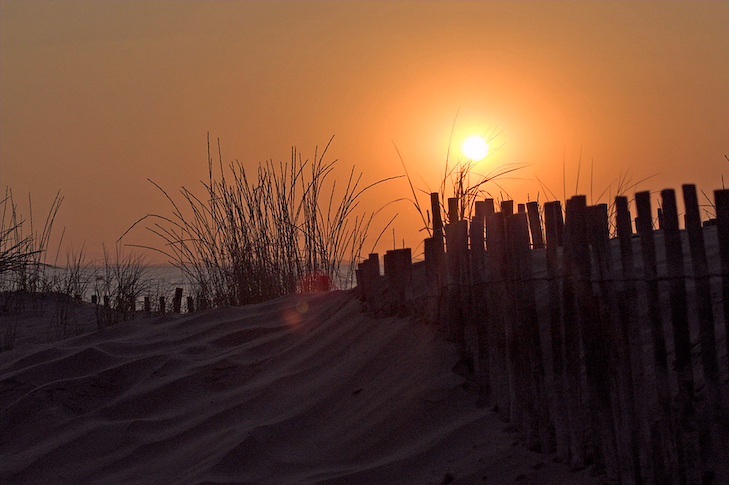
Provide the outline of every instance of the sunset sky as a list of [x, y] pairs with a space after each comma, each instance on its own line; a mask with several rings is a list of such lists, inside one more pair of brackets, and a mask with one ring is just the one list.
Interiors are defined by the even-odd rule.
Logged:
[[[251, 168], [266, 160], [288, 160], [293, 145], [309, 159], [334, 136], [328, 159], [338, 158], [343, 174], [353, 165], [364, 173], [364, 183], [404, 173], [393, 142], [402, 155], [416, 187], [427, 191], [439, 187], [455, 115], [452, 158], [459, 158], [457, 146], [467, 135], [497, 130], [496, 149], [478, 168], [485, 174], [513, 164], [526, 166], [486, 187], [496, 198], [511, 196], [518, 202], [552, 199], [537, 178], [559, 197], [574, 195], [580, 157], [579, 191], [594, 199], [626, 172], [633, 182], [652, 176], [637, 189], [656, 190], [693, 182], [709, 194], [729, 178], [729, 66], [729, 2], [376, 2], [52, 1], [0, 1], [0, 6], [0, 185], [11, 188], [23, 207], [30, 191], [37, 224], [58, 189], [66, 197], [56, 223], [66, 228], [65, 245], [84, 246], [92, 256], [100, 254], [102, 241], [111, 247], [128, 227], [147, 213], [168, 214], [171, 209], [149, 178], [173, 194], [183, 185], [201, 193], [199, 181], [207, 177], [207, 134], [221, 142], [224, 163], [238, 159]], [[372, 224], [375, 234], [397, 211], [396, 238], [415, 248], [422, 240], [417, 215], [409, 204], [399, 201], [380, 213]], [[404, 179], [374, 188], [362, 209], [375, 210], [387, 202], [410, 194]], [[155, 241], [141, 227], [124, 237], [127, 243], [149, 244]], [[391, 248], [392, 236], [378, 250]]]

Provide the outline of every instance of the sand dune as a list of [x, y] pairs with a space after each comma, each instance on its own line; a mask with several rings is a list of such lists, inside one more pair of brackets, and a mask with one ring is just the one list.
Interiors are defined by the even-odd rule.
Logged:
[[459, 359], [455, 347], [438, 336], [434, 328], [412, 320], [375, 319], [363, 313], [352, 291], [311, 295], [295, 295], [252, 306], [219, 309], [196, 314], [145, 318], [53, 343], [32, 342], [0, 355], [0, 483], [181, 483], [324, 484], [600, 483], [583, 472], [569, 472], [564, 465], [552, 463], [551, 457], [527, 451], [488, 408], [476, 406], [478, 397], [452, 369]]

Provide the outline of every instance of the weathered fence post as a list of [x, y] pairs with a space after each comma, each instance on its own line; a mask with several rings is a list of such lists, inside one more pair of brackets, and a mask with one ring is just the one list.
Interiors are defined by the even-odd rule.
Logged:
[[573, 468], [581, 468], [586, 466], [586, 435], [589, 431], [590, 425], [583, 404], [583, 391], [581, 383], [582, 368], [577, 305], [578, 289], [577, 280], [579, 276], [578, 253], [581, 247], [577, 242], [585, 239], [585, 232], [584, 209], [580, 211], [580, 206], [584, 207], [585, 203], [584, 197], [580, 199], [573, 197], [567, 201], [566, 214], [564, 229], [564, 246], [563, 261], [564, 275], [562, 291], [563, 306], [562, 323], [564, 334], [565, 370], [565, 379], [566, 401], [569, 419], [570, 443], [570, 463]]
[[442, 243], [438, 244], [435, 237], [424, 239], [424, 252], [427, 292], [426, 310], [428, 321], [432, 323], [438, 322], [439, 295], [441, 286], [440, 281], [440, 262], [442, 255]]
[[635, 197], [638, 213], [637, 222], [643, 260], [643, 273], [646, 287], [648, 310], [648, 317], [652, 340], [655, 381], [655, 407], [652, 413], [653, 419], [651, 426], [651, 442], [660, 444], [661, 448], [660, 453], [654, 454], [654, 475], [656, 483], [679, 484], [679, 469], [675, 435], [675, 427], [671, 411], [671, 401], [668, 374], [667, 351], [661, 318], [660, 299], [650, 196], [650, 191], [637, 192]]
[[395, 269], [396, 265], [396, 250], [387, 250], [383, 258], [383, 267], [385, 282], [385, 286], [386, 290], [383, 296], [384, 303], [386, 308], [386, 312], [391, 315], [399, 315], [400, 311], [400, 305], [402, 302], [402, 296], [400, 293], [399, 279]]
[[659, 231], [664, 229], [664, 225], [663, 210], [660, 206], [658, 209], [657, 207], [657, 217], [658, 227]]
[[453, 224], [459, 220], [460, 220], [459, 211], [459, 199], [454, 197], [448, 199], [448, 224]]
[[388, 250], [384, 257], [384, 268], [388, 291], [387, 298], [390, 313], [395, 315], [404, 316], [407, 310], [407, 303], [411, 295], [412, 277], [412, 261], [410, 248], [404, 248], [406, 249]]
[[362, 300], [365, 304], [368, 311], [376, 311], [382, 302], [378, 301], [380, 285], [380, 272], [379, 255], [376, 253], [370, 253], [368, 259], [358, 265], [362, 287], [361, 290], [361, 296]]
[[623, 410], [625, 421], [629, 423], [632, 415], [632, 422], [637, 424], [631, 429], [633, 444], [637, 448], [630, 450], [634, 455], [633, 460], [638, 473], [636, 479], [643, 483], [650, 483], [652, 478], [651, 471], [653, 467], [652, 461], [654, 444], [651, 442], [649, 422], [652, 418], [646, 406], [648, 401], [645, 386], [644, 349], [640, 326], [636, 310], [637, 306], [632, 221], [628, 206], [628, 199], [622, 195], [615, 198], [617, 235], [620, 247], [622, 280], [617, 295], [619, 308], [622, 337], [628, 346], [625, 356], [631, 393], [631, 406]]
[[431, 213], [433, 224], [433, 234], [434, 238], [439, 233], [442, 238], [443, 232], [443, 228], [441, 216], [441, 212], [439, 199], [439, 195], [436, 191], [430, 194], [431, 206]]
[[434, 290], [431, 294], [432, 304], [434, 307], [434, 321], [441, 323], [442, 301], [445, 294], [444, 289], [446, 281], [446, 272], [447, 272], [444, 249], [444, 231], [441, 214], [441, 209], [438, 192], [430, 193], [432, 218], [433, 222], [432, 249], [430, 253], [432, 255], [431, 262], [428, 266], [430, 272], [429, 281]]
[[471, 265], [470, 269], [471, 279], [470, 289], [471, 305], [469, 313], [471, 318], [469, 323], [475, 328], [477, 346], [474, 357], [477, 383], [481, 392], [485, 394], [489, 394], [488, 361], [488, 314], [485, 259], [486, 257], [484, 240], [485, 230], [485, 221], [486, 201], [475, 201], [475, 213], [470, 226], [470, 247]]
[[165, 297], [161, 296], [160, 298], [159, 296], [159, 310], [160, 314], [164, 315], [166, 312]]
[[722, 408], [721, 385], [717, 351], [714, 317], [711, 298], [711, 291], [704, 237], [700, 217], [696, 186], [686, 183], [682, 188], [686, 212], [685, 224], [688, 234], [693, 271], [701, 347], [701, 359], [706, 391], [708, 410], [705, 414], [703, 421], [705, 430], [710, 430], [711, 438], [706, 440], [701, 455], [718, 458], [718, 450], [722, 447], [721, 442], [729, 442], [727, 433], [725, 412]]
[[532, 246], [535, 249], [544, 249], [544, 242], [540, 218], [538, 202], [534, 201], [526, 203], [526, 208], [529, 220], [529, 227], [531, 232]]
[[[723, 314], [724, 318], [726, 339], [727, 355], [729, 355], [729, 189], [724, 190], [717, 190], [714, 192], [715, 198], [717, 234], [718, 236], [722, 286]], [[729, 357], [727, 361], [729, 368]]]
[[612, 269], [612, 257], [609, 244], [609, 227], [607, 203], [586, 207], [587, 238], [591, 247], [595, 262], [592, 273], [597, 277], [598, 289], [597, 298], [591, 311], [599, 316], [596, 320], [584, 323], [582, 331], [586, 342], [591, 342], [592, 352], [587, 352], [590, 345], [586, 343], [586, 362], [591, 354], [593, 361], [593, 386], [595, 390], [591, 394], [597, 410], [598, 427], [601, 440], [600, 446], [605, 458], [608, 480], [618, 478], [623, 485], [636, 484], [636, 470], [632, 451], [634, 444], [631, 431], [635, 428], [632, 412], [622, 413], [621, 409], [632, 408], [628, 344], [620, 330], [618, 304], [614, 289]]
[[691, 351], [691, 342], [688, 321], [688, 305], [686, 295], [683, 254], [675, 193], [674, 189], [666, 189], [661, 192], [662, 198], [662, 219], [670, 293], [670, 309], [675, 360], [674, 367], [678, 377], [677, 414], [677, 435], [681, 453], [679, 457], [688, 483], [699, 483], [701, 479], [694, 399], [694, 378]]
[[559, 201], [544, 203], [544, 215], [546, 242], [546, 264], [548, 284], [549, 324], [551, 346], [552, 382], [552, 410], [555, 432], [555, 440], [557, 456], [563, 462], [569, 462], [569, 434], [567, 410], [565, 404], [565, 385], [563, 332], [561, 319], [560, 292], [560, 270], [559, 265], [557, 212], [561, 215], [561, 205]]
[[502, 421], [508, 421], [511, 412], [506, 343], [506, 306], [505, 301], [507, 293], [505, 280], [506, 276], [506, 250], [504, 212], [495, 212], [487, 219], [488, 237], [488, 256], [487, 260], [488, 274], [488, 303], [490, 322], [489, 338], [490, 378], [492, 393], [492, 402]]
[[485, 202], [478, 200], [475, 204], [475, 214], [471, 221], [469, 234], [470, 244], [470, 250], [471, 272], [473, 283], [477, 284], [482, 283], [485, 279], [485, 247], [484, 243], [485, 213]]
[[520, 380], [519, 371], [520, 366], [519, 361], [521, 357], [517, 344], [518, 340], [517, 333], [519, 325], [518, 312], [518, 298], [516, 292], [516, 275], [518, 268], [518, 262], [514, 254], [515, 245], [514, 236], [509, 230], [509, 220], [514, 214], [505, 215], [504, 220], [505, 242], [505, 264], [503, 292], [500, 296], [504, 309], [505, 359], [508, 382], [510, 409], [509, 421], [523, 427], [524, 413], [524, 403], [523, 384]]
[[517, 392], [523, 425], [529, 448], [547, 453], [554, 447], [549, 434], [549, 418], [548, 407], [544, 389], [544, 367], [540, 333], [532, 274], [532, 266], [527, 215], [524, 211], [507, 218], [507, 238], [509, 242], [508, 257], [510, 273], [511, 291], [516, 305], [516, 317], [513, 321], [510, 346], [512, 361], [516, 366], [514, 370]]
[[495, 213], [494, 201], [492, 198], [488, 198], [483, 201], [484, 203], [483, 208], [484, 222], [485, 234], [486, 246], [488, 249], [488, 222], [490, 217]]
[[447, 277], [448, 327], [451, 337], [463, 346], [465, 335], [465, 311], [468, 307], [469, 258], [468, 257], [468, 220], [452, 222], [446, 226], [447, 264]]
[[150, 298], [149, 296], [145, 296], [144, 299], [144, 311], [149, 314], [151, 311], [151, 303]]
[[500, 205], [501, 207], [501, 211], [504, 215], [504, 217], [506, 217], [513, 214], [514, 212], [514, 201], [512, 200], [502, 200]]
[[173, 303], [173, 312], [176, 313], [180, 313], [181, 311], [182, 299], [183, 289], [181, 288], [176, 288]]
[[596, 440], [591, 446], [596, 460], [603, 458], [609, 482], [619, 478], [617, 454], [612, 417], [610, 387], [609, 377], [610, 373], [609, 342], [599, 301], [592, 288], [590, 252], [590, 233], [598, 231], [588, 225], [589, 219], [585, 196], [573, 196], [568, 202], [567, 225], [570, 229], [569, 236], [569, 246], [565, 248], [571, 262], [577, 318], [577, 332], [581, 337], [584, 353], [584, 359], [587, 382], [587, 391], [592, 413], [592, 422], [593, 433]]

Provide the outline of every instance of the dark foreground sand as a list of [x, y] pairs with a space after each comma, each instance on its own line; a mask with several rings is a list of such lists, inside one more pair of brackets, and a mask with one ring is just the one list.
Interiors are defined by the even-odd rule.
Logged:
[[[602, 477], [590, 477], [589, 470], [575, 472], [545, 456], [527, 450], [489, 408], [477, 406], [478, 397], [453, 370], [459, 358], [454, 347], [437, 336], [435, 329], [411, 320], [376, 319], [362, 313], [352, 292], [337, 292], [315, 295], [294, 295], [259, 305], [215, 310], [191, 315], [145, 318], [53, 343], [19, 339], [17, 349], [0, 354], [0, 484], [129, 483], [181, 484], [196, 483], [285, 484], [599, 484]], [[53, 311], [17, 320], [25, 335], [43, 332]]]

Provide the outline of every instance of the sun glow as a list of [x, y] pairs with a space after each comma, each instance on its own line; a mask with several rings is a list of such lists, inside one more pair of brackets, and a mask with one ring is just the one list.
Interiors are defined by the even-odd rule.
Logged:
[[479, 161], [486, 157], [488, 153], [488, 145], [484, 138], [475, 134], [465, 140], [462, 146], [462, 151], [467, 158], [475, 161]]

